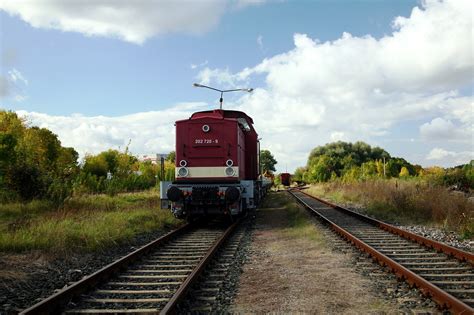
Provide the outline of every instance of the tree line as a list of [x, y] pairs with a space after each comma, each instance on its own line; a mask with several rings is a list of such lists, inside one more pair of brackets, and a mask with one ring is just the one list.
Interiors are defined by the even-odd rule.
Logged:
[[153, 164], [149, 161], [140, 161], [134, 156], [129, 153], [127, 148], [123, 153], [117, 150], [108, 150], [95, 155], [86, 155], [80, 164], [78, 160], [80, 156], [74, 148], [62, 146], [57, 136], [48, 129], [28, 126], [26, 121], [13, 112], [7, 111], [0, 111], [0, 202], [19, 201], [25, 201], [35, 199], [48, 199], [60, 203], [73, 194], [94, 193], [102, 193], [115, 194], [119, 192], [140, 190], [152, 187], [161, 180], [172, 180], [174, 176], [174, 155], [170, 154], [165, 162], [165, 171], [162, 178], [159, 165]]
[[412, 164], [400, 157], [393, 157], [386, 151], [379, 147], [373, 147], [366, 143], [360, 141], [353, 143], [338, 141], [314, 148], [310, 153], [308, 159], [306, 166], [297, 168], [293, 176], [293, 180], [307, 183], [322, 182], [337, 180], [348, 182], [368, 179], [373, 178], [400, 178], [423, 177], [434, 183], [442, 185], [456, 185], [460, 188], [468, 189], [474, 187], [474, 160], [468, 164], [446, 169], [439, 167], [424, 168], [420, 165]]

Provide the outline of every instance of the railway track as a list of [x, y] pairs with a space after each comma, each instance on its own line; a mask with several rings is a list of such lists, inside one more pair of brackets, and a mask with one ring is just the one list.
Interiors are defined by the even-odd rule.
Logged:
[[292, 195], [307, 208], [316, 214], [340, 235], [363, 251], [368, 253], [381, 264], [391, 269], [398, 277], [419, 288], [424, 294], [429, 296], [438, 303], [441, 308], [445, 308], [457, 314], [474, 314], [474, 254], [466, 252], [403, 230], [344, 208], [332, 204], [328, 202], [309, 195], [299, 190], [289, 190]]
[[23, 311], [19, 314], [54, 314], [58, 313], [75, 314], [131, 314], [158, 314], [166, 314], [175, 312], [178, 304], [196, 282], [207, 266], [216, 255], [217, 251], [232, 234], [240, 222], [235, 222], [230, 227], [215, 226], [199, 227], [192, 224], [188, 224], [148, 244], [115, 262], [92, 274]]

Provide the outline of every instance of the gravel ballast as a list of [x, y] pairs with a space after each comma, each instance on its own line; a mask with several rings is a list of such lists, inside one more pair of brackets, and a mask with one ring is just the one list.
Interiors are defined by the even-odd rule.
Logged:
[[[435, 227], [431, 227], [420, 225], [403, 225], [396, 222], [386, 222], [404, 230], [405, 230], [427, 238], [436, 241], [441, 242], [453, 247], [466, 251], [470, 252], [474, 252], [474, 240], [463, 239], [455, 232], [451, 231], [447, 231], [443, 229]], [[379, 219], [375, 217], [368, 214], [367, 213], [366, 209], [359, 205], [349, 204], [339, 204], [343, 207], [358, 213], [365, 215], [374, 219]]]

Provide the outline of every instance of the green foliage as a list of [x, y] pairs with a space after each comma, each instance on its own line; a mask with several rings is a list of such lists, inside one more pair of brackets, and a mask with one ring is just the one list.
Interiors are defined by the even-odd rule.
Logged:
[[269, 150], [261, 150], [260, 153], [260, 162], [262, 170], [262, 173], [270, 172], [274, 172], [276, 170], [275, 167], [276, 163], [277, 165], [277, 161]]
[[75, 181], [73, 190], [75, 194], [94, 193], [104, 193], [113, 196], [121, 192], [127, 192], [143, 190], [155, 186], [158, 182], [163, 180], [170, 181], [174, 180], [175, 174], [175, 168], [174, 163], [169, 160], [164, 160], [164, 173], [162, 177], [160, 164], [153, 164], [149, 161], [140, 162], [126, 150], [123, 153], [116, 150], [108, 150], [95, 155], [89, 155], [85, 157], [84, 164], [80, 172]]
[[333, 181], [340, 181], [346, 183], [361, 181], [377, 178], [400, 178], [407, 180], [416, 176], [419, 176], [436, 185], [450, 185], [467, 190], [473, 187], [474, 179], [473, 162], [450, 169], [445, 169], [437, 167], [424, 169], [419, 165], [414, 165], [402, 158], [396, 157], [391, 157], [389, 153], [381, 148], [377, 147], [372, 147], [364, 142], [348, 143], [339, 141], [314, 148], [310, 153], [306, 167], [297, 168], [294, 175], [295, 180], [310, 183]]
[[364, 142], [348, 143], [339, 141], [314, 148], [311, 152], [308, 159], [306, 170], [301, 176], [302, 180], [312, 182], [325, 182], [332, 179], [341, 178], [345, 181], [359, 180], [362, 177], [368, 177], [377, 176], [381, 171], [383, 174], [383, 166], [379, 161], [390, 158], [390, 155], [384, 150], [378, 147], [372, 147]]
[[317, 147], [311, 151], [308, 160], [308, 166], [310, 165], [313, 159], [317, 159], [321, 156], [326, 156], [330, 158], [333, 168], [338, 176], [341, 176], [344, 170], [350, 169], [354, 166], [361, 166], [364, 162], [386, 159], [391, 156], [384, 150], [378, 147], [373, 148], [369, 145], [363, 142], [350, 143], [339, 141], [336, 142]]
[[0, 201], [5, 202], [13, 200], [31, 200], [35, 198], [50, 198], [59, 204], [70, 195], [70, 188], [72, 179], [78, 168], [77, 163], [78, 154], [74, 149], [62, 147], [58, 137], [53, 133], [45, 128], [29, 127], [24, 120], [20, 119], [15, 112], [0, 111]]
[[312, 158], [309, 162], [309, 167], [310, 173], [309, 171], [310, 176], [309, 179], [313, 182], [323, 182], [328, 181], [331, 177], [332, 172], [335, 170], [335, 161], [331, 159], [331, 157], [327, 155], [319, 155], [321, 156], [316, 156]]
[[281, 174], [278, 174], [278, 175], [274, 177], [273, 182], [273, 186], [278, 187], [280, 184], [281, 186]]
[[305, 167], [298, 167], [295, 171], [293, 175], [292, 174], [293, 181], [298, 182], [304, 182], [304, 175], [306, 171], [307, 171]]
[[112, 195], [122, 192], [142, 190], [152, 187], [160, 180], [174, 180], [174, 172], [173, 151], [165, 162], [165, 171], [162, 178], [159, 165], [155, 165], [148, 162], [141, 162], [128, 152], [128, 148], [123, 152], [111, 149], [95, 155], [86, 155], [80, 167], [78, 163], [78, 153], [72, 148], [62, 147], [58, 137], [46, 128], [30, 127], [13, 112], [0, 111], [0, 202], [15, 201], [27, 201], [35, 199], [48, 199], [58, 206], [74, 194], [97, 193], [106, 193]]
[[168, 155], [166, 159], [168, 161], [172, 163], [175, 163], [176, 153], [175, 151], [171, 151]]
[[433, 185], [448, 186], [452, 188], [460, 190], [467, 191], [474, 188], [474, 160], [471, 160], [470, 163], [451, 168], [444, 169], [440, 167], [431, 167], [424, 169], [420, 170], [420, 177], [433, 184]]
[[410, 175], [408, 170], [407, 167], [403, 166], [401, 169], [400, 173], [399, 174], [400, 177], [408, 177]]
[[406, 161], [405, 159], [401, 158], [391, 158], [387, 163], [386, 168], [387, 176], [390, 177], [398, 177], [403, 167], [405, 167], [408, 171], [410, 176], [411, 175], [412, 176], [416, 175], [416, 170], [414, 166]]

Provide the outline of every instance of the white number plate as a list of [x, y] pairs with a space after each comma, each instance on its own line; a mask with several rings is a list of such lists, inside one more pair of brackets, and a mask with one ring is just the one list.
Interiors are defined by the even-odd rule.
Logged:
[[195, 139], [194, 143], [197, 144], [217, 144], [219, 143], [218, 139]]

